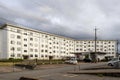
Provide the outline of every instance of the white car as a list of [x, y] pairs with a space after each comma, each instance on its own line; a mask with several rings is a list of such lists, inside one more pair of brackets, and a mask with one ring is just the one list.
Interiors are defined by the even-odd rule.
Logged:
[[71, 60], [66, 60], [65, 63], [72, 64], [78, 64], [78, 61], [75, 59], [69, 59]]
[[112, 60], [108, 61], [108, 66], [114, 66], [114, 63], [119, 62], [120, 62], [120, 57], [116, 57], [118, 58], [113, 58]]

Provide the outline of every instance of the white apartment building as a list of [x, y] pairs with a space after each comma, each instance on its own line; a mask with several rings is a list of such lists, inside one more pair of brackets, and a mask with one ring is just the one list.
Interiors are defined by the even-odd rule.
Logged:
[[[97, 54], [97, 58], [101, 60], [102, 59], [106, 57], [107, 58], [112, 58], [116, 57], [116, 41], [114, 40], [97, 40], [96, 43], [96, 52], [100, 52], [100, 54]], [[93, 40], [82, 40], [78, 41], [75, 41], [75, 53], [78, 54], [76, 53], [81, 53], [82, 55], [83, 57], [83, 55], [88, 54], [94, 52], [95, 52], [95, 41]]]
[[[18, 58], [25, 59], [61, 59], [67, 57], [74, 57], [77, 52], [78, 53], [83, 53], [94, 52], [94, 42], [96, 41], [91, 40], [87, 40], [81, 41], [83, 40], [77, 40], [70, 38], [65, 37], [52, 34], [36, 30], [20, 26], [18, 26], [10, 24], [5, 24], [5, 25], [0, 27], [0, 59]], [[101, 52], [105, 52], [106, 54], [107, 55], [103, 55], [99, 58], [105, 58], [103, 57], [108, 56], [115, 57], [116, 53], [116, 41], [114, 40], [100, 40], [102, 41], [97, 41], [97, 51]], [[73, 54], [74, 52], [75, 54]]]
[[66, 57], [74, 56], [74, 54], [70, 54], [74, 52], [74, 39], [64, 37], [52, 34], [46, 33], [47, 32], [43, 32], [36, 30], [34, 30], [29, 28], [21, 27], [9, 24], [5, 24], [5, 25], [1, 27], [0, 32], [0, 57], [1, 59], [6, 58], [4, 59], [13, 58], [19, 58], [24, 59], [22, 58], [37, 59], [47, 59], [51, 58], [56, 59], [60, 59]]

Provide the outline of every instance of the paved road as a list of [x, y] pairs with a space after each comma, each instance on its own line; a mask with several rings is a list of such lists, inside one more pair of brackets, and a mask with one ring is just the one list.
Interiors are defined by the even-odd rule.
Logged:
[[0, 80], [19, 80], [19, 79], [21, 76], [35, 78], [41, 80], [91, 80], [95, 79], [98, 80], [119, 80], [119, 78], [113, 78], [105, 77], [105, 79], [103, 79], [103, 77], [94, 76], [90, 75], [81, 75], [69, 74], [65, 73], [68, 71], [79, 70], [79, 65], [81, 69], [90, 67], [97, 66], [105, 64], [106, 63], [99, 63], [95, 64], [95, 63], [90, 64], [92, 63], [84, 64], [86, 63], [82, 63], [78, 65], [72, 65], [66, 66], [59, 68], [50, 69], [36, 70], [27, 71], [19, 72], [6, 73], [0, 74]]

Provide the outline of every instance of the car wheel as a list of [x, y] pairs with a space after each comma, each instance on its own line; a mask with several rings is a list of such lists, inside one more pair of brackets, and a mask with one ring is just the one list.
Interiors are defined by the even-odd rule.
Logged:
[[108, 65], [109, 66], [113, 66], [110, 62]]

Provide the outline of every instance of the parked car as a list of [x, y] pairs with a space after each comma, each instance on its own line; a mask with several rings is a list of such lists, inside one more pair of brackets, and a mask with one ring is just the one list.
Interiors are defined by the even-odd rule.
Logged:
[[86, 58], [82, 61], [87, 62], [92, 62], [92, 60], [88, 58]]
[[75, 59], [69, 59], [71, 60], [66, 60], [65, 63], [70, 64], [78, 64], [78, 61]]
[[120, 62], [120, 57], [116, 57], [118, 58], [113, 58], [112, 60], [108, 61], [108, 66], [115, 66], [113, 65], [117, 62]]

